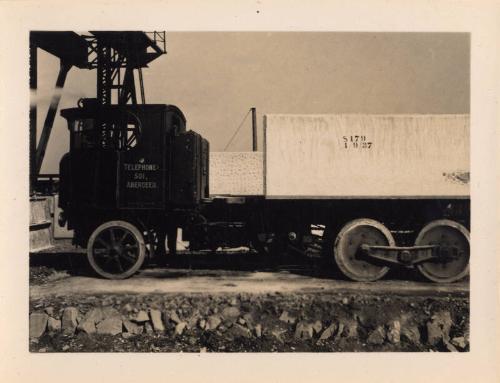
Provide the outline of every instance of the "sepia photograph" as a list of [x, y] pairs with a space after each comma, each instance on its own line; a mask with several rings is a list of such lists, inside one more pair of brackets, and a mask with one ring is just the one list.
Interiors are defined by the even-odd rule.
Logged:
[[60, 0], [0, 1], [0, 69], [0, 198], [0, 382], [134, 383], [138, 381], [223, 382], [406, 382], [498, 382], [499, 361], [500, 189], [499, 173], [500, 5], [494, 0], [372, 1], [196, 0], [91, 0], [77, 3]]
[[470, 34], [462, 33], [287, 32], [30, 31], [30, 240], [29, 347], [31, 352], [331, 352], [414, 351], [467, 352], [469, 348], [470, 171], [469, 166]]

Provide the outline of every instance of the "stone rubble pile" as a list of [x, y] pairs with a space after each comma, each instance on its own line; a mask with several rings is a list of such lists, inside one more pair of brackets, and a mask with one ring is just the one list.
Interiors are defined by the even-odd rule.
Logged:
[[180, 337], [187, 333], [192, 334], [211, 333], [223, 336], [227, 339], [252, 339], [256, 341], [262, 338], [268, 338], [283, 344], [287, 342], [311, 342], [317, 345], [353, 340], [369, 346], [398, 345], [402, 342], [434, 348], [444, 348], [450, 351], [462, 351], [467, 349], [469, 344], [468, 331], [458, 336], [450, 337], [454, 325], [451, 313], [445, 310], [429, 313], [426, 320], [418, 323], [413, 315], [398, 313], [384, 323], [374, 323], [360, 315], [331, 312], [331, 316], [319, 315], [305, 315], [301, 308], [290, 311], [274, 308], [271, 312], [242, 305], [238, 299], [233, 298], [221, 301], [213, 308], [194, 308], [188, 304], [183, 304], [176, 308], [166, 305], [163, 309], [157, 305], [149, 307], [143, 304], [135, 307], [128, 303], [123, 306], [119, 300], [113, 304], [90, 307], [85, 310], [74, 306], [62, 308], [56, 312], [53, 307], [38, 308], [31, 313], [29, 319], [29, 337], [34, 340], [46, 335], [60, 334], [70, 337], [82, 333], [91, 336], [103, 335], [120, 336], [126, 339], [141, 335]]

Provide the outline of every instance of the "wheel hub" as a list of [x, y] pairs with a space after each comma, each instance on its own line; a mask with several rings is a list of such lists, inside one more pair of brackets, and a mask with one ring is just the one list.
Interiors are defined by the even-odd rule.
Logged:
[[119, 257], [120, 253], [121, 255], [123, 251], [123, 247], [119, 245], [114, 245], [116, 246], [111, 247], [110, 251], [110, 255], [115, 258]]

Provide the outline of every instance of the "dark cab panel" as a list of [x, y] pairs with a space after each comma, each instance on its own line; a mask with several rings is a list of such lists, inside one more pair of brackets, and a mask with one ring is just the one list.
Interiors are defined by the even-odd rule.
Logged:
[[198, 134], [192, 131], [186, 132], [186, 119], [178, 107], [167, 105], [150, 105], [98, 106], [85, 104], [81, 107], [62, 110], [61, 115], [67, 119], [70, 132], [70, 152], [63, 157], [60, 164], [61, 184], [60, 206], [64, 209], [75, 209], [80, 210], [85, 208], [108, 209], [172, 209], [178, 204], [183, 206], [196, 204], [203, 198], [208, 197], [208, 142]]

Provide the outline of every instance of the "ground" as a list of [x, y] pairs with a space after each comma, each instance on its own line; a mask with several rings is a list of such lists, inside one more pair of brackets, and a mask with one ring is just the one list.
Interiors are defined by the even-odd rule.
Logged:
[[[444, 285], [423, 282], [412, 272], [394, 273], [378, 283], [356, 283], [342, 279], [330, 264], [313, 260], [289, 259], [287, 263], [268, 262], [249, 252], [205, 254], [184, 253], [165, 268], [150, 264], [129, 280], [109, 281], [92, 276], [86, 264], [84, 254], [64, 244], [54, 251], [30, 256], [30, 310], [34, 332], [44, 329], [30, 339], [30, 352], [84, 351], [185, 352], [276, 352], [387, 351], [468, 351], [469, 287], [468, 281]], [[46, 325], [47, 318], [54, 323], [62, 324], [62, 331]], [[107, 328], [105, 324], [115, 321], [117, 330]], [[88, 320], [97, 311], [99, 317]], [[70, 313], [74, 314], [73, 322], [69, 321]]]

